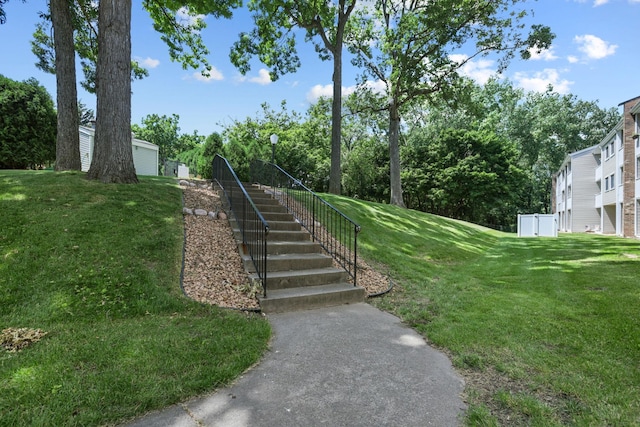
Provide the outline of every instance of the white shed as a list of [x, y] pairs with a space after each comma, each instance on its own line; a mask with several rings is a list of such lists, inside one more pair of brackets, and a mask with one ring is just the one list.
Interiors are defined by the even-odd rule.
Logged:
[[[135, 169], [137, 175], [149, 175], [158, 176], [159, 154], [159, 147], [149, 142], [133, 138], [132, 141], [132, 151]], [[92, 159], [94, 147], [94, 138], [95, 130], [88, 127], [80, 126], [79, 130], [80, 140], [80, 151], [82, 167], [82, 171], [88, 171]]]

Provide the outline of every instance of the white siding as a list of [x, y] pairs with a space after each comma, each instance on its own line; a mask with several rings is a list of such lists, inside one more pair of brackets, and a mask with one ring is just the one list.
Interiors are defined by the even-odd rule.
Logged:
[[[158, 155], [159, 149], [157, 145], [142, 140], [132, 139], [132, 151], [135, 169], [137, 175], [145, 175], [158, 176]], [[79, 130], [80, 136], [80, 151], [82, 166], [81, 170], [85, 172], [89, 170], [90, 165], [93, 153], [94, 141], [94, 129], [88, 128], [81, 126]]]
[[137, 175], [145, 175], [158, 176], [158, 147], [145, 141], [134, 139], [133, 142], [133, 157]]
[[88, 171], [89, 169], [93, 153], [93, 130], [91, 129], [80, 127], [79, 131], [80, 141], [81, 169], [84, 172]]
[[598, 183], [594, 180], [594, 171], [598, 166], [596, 156], [593, 155], [593, 150], [589, 150], [572, 158], [572, 208], [571, 223], [568, 231], [575, 232], [582, 232], [593, 229], [600, 224], [600, 216], [595, 206], [595, 196], [600, 190]]

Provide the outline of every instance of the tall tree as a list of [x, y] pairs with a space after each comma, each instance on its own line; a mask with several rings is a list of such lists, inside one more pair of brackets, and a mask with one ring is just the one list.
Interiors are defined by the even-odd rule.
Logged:
[[[548, 27], [533, 24], [529, 34], [522, 34], [523, 28], [521, 22], [527, 15], [526, 11], [511, 10], [513, 6], [526, 0], [416, 0], [408, 2], [391, 0], [376, 0], [372, 7], [358, 13], [347, 41], [349, 48], [355, 55], [354, 64], [363, 68], [364, 76], [382, 81], [385, 86], [387, 98], [386, 108], [389, 115], [389, 136], [391, 204], [404, 206], [402, 194], [399, 138], [401, 114], [414, 102], [440, 96], [453, 99], [464, 80], [459, 79], [458, 70], [474, 58], [491, 53], [499, 57], [498, 70], [503, 70], [517, 53], [526, 60], [530, 56], [529, 49], [544, 49], [550, 46], [553, 35]], [[469, 49], [471, 54], [459, 55]]]
[[54, 29], [55, 61], [57, 96], [57, 130], [55, 171], [72, 170], [81, 170], [81, 163], [79, 143], [79, 119], [76, 80], [74, 35], [74, 26], [70, 0], [50, 0], [51, 21]]
[[436, 136], [424, 129], [415, 129], [409, 136], [407, 159], [407, 167], [404, 175], [409, 183], [410, 207], [416, 208], [449, 217], [492, 226], [505, 226], [514, 223], [518, 211], [518, 204], [523, 186], [526, 181], [526, 173], [517, 165], [518, 157], [516, 145], [491, 131], [445, 129]]
[[341, 125], [342, 91], [342, 65], [343, 45], [348, 21], [356, 5], [356, 0], [348, 0], [309, 2], [303, 2], [296, 0], [251, 0], [248, 5], [253, 14], [255, 27], [249, 34], [243, 33], [232, 49], [231, 60], [244, 74], [250, 70], [250, 59], [256, 55], [270, 70], [272, 80], [277, 79], [281, 74], [294, 71], [301, 65], [296, 50], [296, 37], [293, 30], [297, 27], [306, 30], [305, 41], [320, 40], [313, 42], [321, 60], [333, 59], [333, 81], [331, 147], [331, 162], [329, 186], [329, 193], [340, 194], [341, 188]]
[[131, 0], [101, 0], [99, 4], [98, 32], [98, 56], [96, 72], [96, 126], [93, 158], [87, 175], [89, 179], [95, 179], [107, 183], [138, 183], [133, 160], [131, 126]]
[[56, 115], [53, 101], [45, 88], [40, 85], [37, 80], [31, 79], [21, 82], [15, 81], [0, 75], [0, 169], [13, 169], [34, 168], [49, 164], [55, 159], [56, 121]]
[[[84, 87], [90, 92], [95, 90], [97, 97], [108, 96], [104, 101], [96, 101], [103, 106], [97, 108], [96, 133], [96, 140], [110, 141], [115, 144], [112, 150], [101, 151], [97, 160], [101, 166], [96, 163], [88, 177], [110, 182], [136, 182], [131, 176], [132, 166], [126, 165], [117, 166], [113, 164], [109, 166], [105, 162], [122, 161], [129, 163], [126, 159], [132, 155], [123, 152], [122, 138], [127, 138], [124, 134], [125, 130], [115, 128], [109, 125], [97, 125], [102, 120], [111, 121], [118, 117], [129, 116], [128, 122], [125, 128], [129, 133], [131, 91], [124, 95], [123, 88], [131, 86], [131, 81], [126, 82], [123, 73], [111, 75], [102, 70], [103, 90], [98, 89], [100, 69], [96, 64], [105, 61], [99, 59], [100, 54], [107, 57], [121, 57], [111, 51], [121, 49], [118, 44], [99, 47], [101, 40], [113, 38], [115, 33], [126, 27], [129, 32], [122, 37], [116, 36], [130, 52], [131, 1], [108, 1], [106, 6], [102, 8], [102, 2], [97, 3], [86, 0], [70, 0], [69, 3], [74, 5], [78, 19], [75, 23], [76, 36], [75, 41], [76, 53], [85, 61], [81, 64], [85, 75]], [[203, 0], [144, 0], [143, 5], [149, 12], [154, 22], [154, 28], [162, 33], [162, 38], [168, 45], [171, 59], [182, 63], [183, 67], [197, 68], [202, 66], [204, 75], [211, 69], [206, 57], [208, 51], [204, 45], [200, 36], [200, 30], [205, 27], [202, 14], [209, 14], [218, 17], [230, 17], [232, 9], [241, 5], [241, 0], [225, 0], [214, 2]], [[55, 49], [43, 26], [40, 26], [34, 35], [33, 49], [44, 67], [54, 70]], [[137, 78], [144, 76], [147, 72], [130, 59], [127, 67], [131, 75]], [[112, 33], [109, 37], [100, 36], [95, 28], [96, 16], [99, 27]], [[122, 95], [119, 101], [113, 97], [113, 91], [106, 89], [107, 85]], [[100, 17], [103, 12], [110, 17]], [[185, 15], [190, 19], [182, 20]], [[48, 15], [44, 14], [45, 22]], [[123, 80], [116, 81], [116, 77]], [[104, 132], [105, 136], [98, 136]]]
[[[97, 42], [98, 36], [98, 3], [90, 0], [71, 0], [67, 2], [70, 10], [73, 26], [73, 36], [75, 52], [80, 60], [84, 78], [80, 81], [80, 85], [89, 93], [95, 93], [96, 66], [98, 50]], [[53, 26], [51, 13], [40, 13], [42, 21], [36, 25], [36, 30], [33, 35], [34, 38], [31, 43], [32, 51], [38, 59], [36, 66], [44, 71], [52, 74], [56, 73], [55, 63], [56, 59], [56, 51], [54, 39], [51, 35]], [[148, 76], [148, 71], [133, 59], [131, 63], [132, 79], [141, 79]], [[52, 31], [55, 33], [55, 26]]]
[[[40, 13], [42, 20], [37, 26], [32, 43], [32, 51], [38, 59], [36, 66], [46, 72], [56, 75], [58, 115], [58, 133], [56, 148], [57, 155], [56, 170], [81, 170], [79, 146], [78, 118], [81, 114], [78, 104], [75, 58], [77, 53], [83, 70], [84, 78], [80, 84], [88, 91], [95, 94], [95, 87], [98, 31], [97, 30], [98, 4], [87, 0], [49, 0], [49, 13]], [[132, 60], [132, 77], [137, 78], [145, 77], [149, 73]]]

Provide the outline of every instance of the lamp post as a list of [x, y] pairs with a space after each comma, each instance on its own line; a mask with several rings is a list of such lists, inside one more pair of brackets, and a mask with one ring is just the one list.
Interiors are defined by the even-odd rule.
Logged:
[[274, 134], [273, 133], [270, 137], [270, 141], [272, 146], [272, 156], [271, 163], [274, 164], [275, 164], [275, 147], [278, 141], [278, 135]]
[[274, 193], [275, 195], [274, 180], [276, 171], [275, 168], [275, 149], [278, 139], [278, 135], [274, 134], [270, 135], [270, 140], [272, 148], [272, 156], [271, 161], [272, 165], [271, 170], [271, 186]]

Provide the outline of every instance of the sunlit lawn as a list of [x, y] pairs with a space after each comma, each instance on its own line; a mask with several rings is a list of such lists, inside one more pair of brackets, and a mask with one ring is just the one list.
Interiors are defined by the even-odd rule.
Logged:
[[8, 352], [0, 347], [0, 425], [13, 426], [80, 426], [113, 424], [226, 384], [256, 362], [266, 347], [271, 332], [265, 319], [195, 303], [182, 295], [180, 285], [183, 233], [180, 190], [175, 180], [143, 177], [138, 185], [107, 185], [85, 180], [84, 174], [23, 171], [0, 171], [0, 330], [11, 328], [41, 329], [48, 335], [19, 352]]
[[[397, 284], [394, 291], [375, 304], [392, 312], [426, 336], [429, 341], [450, 354], [456, 367], [469, 378], [466, 391], [470, 405], [466, 420], [469, 425], [490, 425], [500, 422], [511, 425], [640, 425], [640, 242], [636, 240], [584, 234], [562, 235], [558, 238], [521, 238], [417, 212], [327, 196], [329, 200], [362, 225], [359, 246], [362, 256], [387, 265]], [[476, 376], [485, 381], [473, 381]]]

